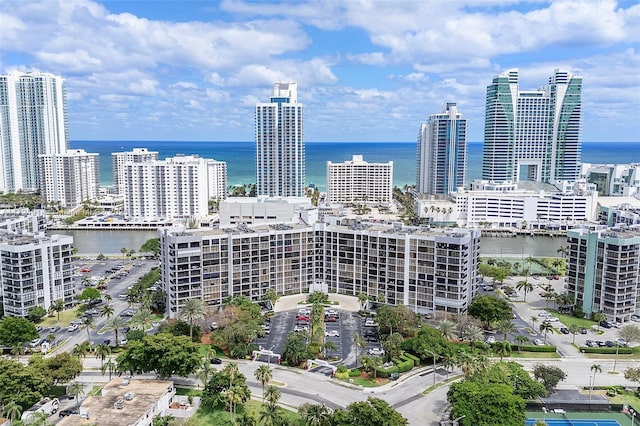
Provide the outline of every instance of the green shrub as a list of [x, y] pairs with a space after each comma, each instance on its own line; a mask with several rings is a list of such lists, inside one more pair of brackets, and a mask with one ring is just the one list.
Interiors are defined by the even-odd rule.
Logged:
[[[522, 347], [522, 351], [529, 352], [556, 352], [557, 348], [554, 346], [546, 345], [542, 346], [532, 345], [523, 345]], [[516, 347], [515, 344], [514, 347]]]
[[361, 371], [358, 369], [351, 369], [349, 372], [349, 377], [359, 377], [361, 375]]
[[397, 358], [391, 358], [391, 362], [392, 362], [396, 365], [401, 364], [399, 363], [404, 362], [401, 359]]
[[414, 366], [412, 360], [409, 360], [398, 363], [396, 366], [398, 370], [399, 373], [406, 372], [412, 370]]
[[403, 353], [400, 357], [401, 360], [404, 361], [411, 361], [412, 365], [412, 368], [416, 365], [413, 359], [409, 357], [404, 354]]
[[[584, 353], [607, 354], [616, 354], [616, 348], [606, 347], [580, 347], [580, 352]], [[618, 354], [633, 354], [632, 348], [624, 347], [620, 347], [618, 350]]]
[[420, 365], [420, 361], [419, 357], [407, 352], [406, 351], [403, 355], [408, 358], [413, 360], [414, 364], [414, 366], [416, 366]]
[[376, 367], [376, 373], [377, 377], [384, 378], [388, 378], [391, 373], [397, 373], [398, 371], [398, 367], [396, 366], [392, 366], [394, 367], [386, 368]]

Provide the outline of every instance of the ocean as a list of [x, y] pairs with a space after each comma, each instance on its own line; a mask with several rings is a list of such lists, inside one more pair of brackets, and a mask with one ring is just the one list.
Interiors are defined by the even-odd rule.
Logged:
[[[99, 153], [101, 186], [111, 186], [113, 181], [111, 152], [131, 151], [134, 148], [146, 148], [152, 151], [158, 151], [161, 159], [179, 154], [193, 155], [227, 162], [229, 185], [234, 185], [255, 182], [255, 142], [204, 142], [182, 141], [94, 141], [72, 140], [69, 148], [84, 149], [87, 153]], [[365, 161], [372, 163], [394, 161], [394, 186], [414, 185], [416, 181], [416, 142], [394, 142], [382, 143], [360, 142], [307, 142], [306, 147], [306, 185], [313, 184], [324, 192], [326, 184], [326, 161], [343, 162], [351, 159], [353, 155], [363, 155]], [[640, 162], [640, 142], [591, 142], [582, 144], [582, 161], [586, 163], [606, 163], [619, 164]], [[482, 157], [482, 142], [469, 142], [468, 147], [468, 155], [466, 181], [481, 179]]]

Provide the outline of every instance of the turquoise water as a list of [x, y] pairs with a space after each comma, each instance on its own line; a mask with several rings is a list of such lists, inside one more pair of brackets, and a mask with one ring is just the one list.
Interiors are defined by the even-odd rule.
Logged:
[[[181, 153], [187, 155], [196, 154], [202, 157], [227, 162], [229, 185], [255, 182], [255, 144], [251, 142], [197, 142], [175, 141], [81, 141], [70, 141], [70, 147], [75, 149], [80, 148], [88, 152], [100, 154], [100, 172], [102, 185], [112, 185], [112, 152], [129, 151], [136, 147], [159, 152], [160, 159]], [[325, 190], [326, 161], [341, 162], [352, 159], [352, 155], [363, 155], [366, 162], [394, 162], [394, 186], [415, 185], [416, 177], [416, 142], [378, 143], [363, 142], [353, 143], [333, 143], [315, 142], [306, 144], [306, 184], [314, 183], [321, 191]], [[583, 143], [582, 161], [589, 163], [621, 163], [640, 162], [640, 143], [594, 143]], [[482, 143], [472, 142], [468, 144], [467, 181], [481, 178]]]

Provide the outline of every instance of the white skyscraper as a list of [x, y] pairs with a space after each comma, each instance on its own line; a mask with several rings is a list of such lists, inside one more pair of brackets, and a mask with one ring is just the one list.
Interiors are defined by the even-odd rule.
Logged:
[[519, 91], [518, 69], [511, 69], [495, 77], [491, 85], [487, 86], [483, 156], [483, 169], [482, 178], [493, 182], [528, 180], [550, 183], [566, 180], [574, 181], [580, 177], [582, 108], [581, 96], [582, 78], [557, 69], [549, 79], [549, 84], [537, 90]]
[[63, 79], [55, 75], [37, 72], [23, 73], [15, 71], [0, 76], [0, 192], [33, 191], [39, 190], [38, 156], [44, 154], [54, 154], [66, 152], [68, 141], [65, 94]]
[[447, 103], [443, 112], [429, 116], [428, 122], [421, 125], [417, 149], [417, 189], [419, 193], [436, 194], [449, 194], [464, 185], [466, 166], [467, 138], [466, 134], [467, 128], [467, 122], [458, 111], [455, 103]]
[[256, 189], [257, 195], [276, 196], [303, 196], [305, 184], [305, 148], [303, 138], [303, 105], [297, 102], [297, 82], [275, 82], [273, 86], [273, 92], [269, 103], [260, 103], [256, 104], [255, 121], [257, 185]]
[[41, 194], [45, 203], [60, 202], [60, 207], [67, 208], [73, 208], [81, 205], [84, 201], [97, 199], [100, 184], [99, 175], [99, 153], [87, 153], [81, 149], [73, 149], [61, 154], [51, 154], [39, 156], [39, 163]]
[[139, 162], [154, 161], [158, 159], [158, 151], [148, 151], [147, 148], [135, 148], [131, 151], [125, 152], [116, 152], [112, 153], [113, 175], [113, 185], [118, 194], [124, 195], [125, 181], [125, 169], [124, 165], [129, 162]]
[[181, 155], [163, 160], [140, 162], [129, 162], [124, 165], [125, 170], [124, 211], [127, 216], [147, 220], [203, 217], [208, 214], [208, 202], [213, 199], [221, 200], [226, 198], [227, 178], [227, 167], [226, 162], [221, 162], [211, 159], [206, 159], [195, 156], [184, 156]]
[[326, 186], [328, 203], [342, 203], [391, 204], [393, 200], [393, 162], [383, 163], [369, 163], [364, 160], [362, 155], [353, 155], [352, 160], [338, 163], [327, 162]]

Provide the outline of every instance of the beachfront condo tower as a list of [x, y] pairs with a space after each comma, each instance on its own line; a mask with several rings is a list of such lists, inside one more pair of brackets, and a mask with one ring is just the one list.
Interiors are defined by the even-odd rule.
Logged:
[[429, 116], [428, 122], [421, 124], [417, 147], [417, 189], [419, 193], [434, 194], [449, 194], [456, 191], [457, 187], [462, 187], [464, 183], [466, 166], [467, 122], [457, 110], [456, 103], [447, 103], [443, 112]]
[[305, 188], [305, 148], [303, 138], [303, 105], [297, 102], [297, 82], [274, 82], [273, 91], [269, 103], [256, 103], [255, 118], [256, 160], [256, 191], [257, 195], [271, 196], [296, 197], [302, 196]]
[[39, 156], [39, 164], [41, 196], [46, 205], [57, 206], [66, 209], [74, 209], [89, 200], [94, 200], [98, 198], [100, 182], [99, 171], [99, 153], [88, 153], [81, 149], [69, 149], [65, 153], [44, 155]]
[[536, 90], [520, 91], [518, 69], [511, 69], [496, 76], [487, 88], [484, 138], [482, 179], [496, 182], [530, 180], [538, 182], [553, 183], [560, 181], [574, 181], [580, 177], [582, 106], [581, 94], [582, 78], [561, 70], [556, 70], [549, 80], [549, 84]]
[[0, 75], [0, 193], [39, 190], [38, 156], [45, 154], [58, 154], [66, 152], [68, 144], [68, 136], [66, 116], [65, 90], [62, 78], [51, 74], [36, 72], [22, 73], [15, 71]]

